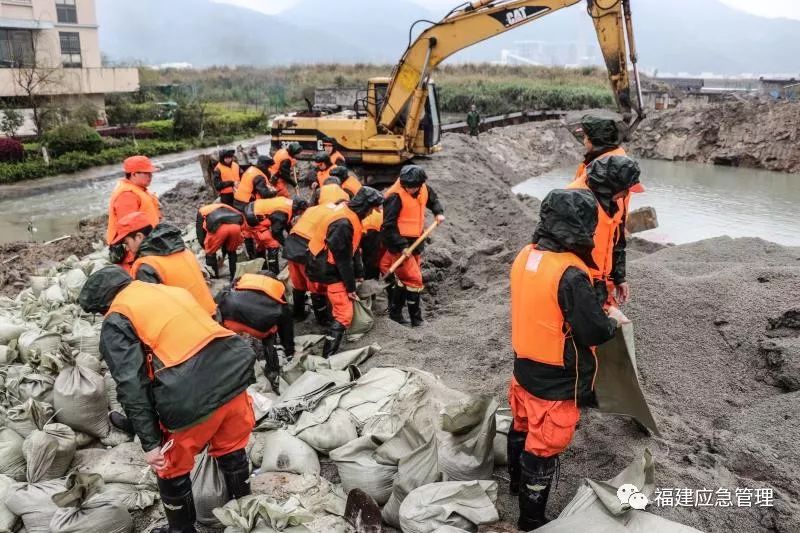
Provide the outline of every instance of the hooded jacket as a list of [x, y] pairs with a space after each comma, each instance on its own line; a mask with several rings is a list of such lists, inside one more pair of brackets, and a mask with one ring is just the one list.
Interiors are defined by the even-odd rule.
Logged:
[[[564, 344], [563, 367], [555, 366], [517, 357], [514, 363], [514, 376], [519, 384], [536, 397], [547, 400], [569, 400], [577, 397], [578, 405], [593, 405], [595, 401], [592, 387], [596, 364], [592, 348], [613, 338], [616, 328], [616, 322], [605, 314], [587, 274], [579, 268], [567, 267], [558, 284], [558, 305], [571, 332], [571, 337]], [[558, 253], [571, 251], [591, 267], [593, 263], [591, 256], [594, 229], [597, 222], [597, 204], [591, 192], [584, 190], [554, 190], [543, 200], [540, 211], [540, 222], [535, 231], [532, 241], [539, 250]]]
[[262, 292], [250, 290], [242, 290], [234, 288], [227, 288], [217, 294], [215, 299], [218, 309], [218, 321], [224, 324], [226, 320], [236, 322], [260, 333], [266, 333], [276, 326], [282, 344], [289, 354], [294, 353], [294, 325], [290, 307], [285, 303], [280, 302]]
[[[133, 281], [120, 267], [106, 267], [89, 277], [79, 296], [79, 303], [86, 312], [106, 314], [100, 333], [100, 351], [117, 385], [118, 398], [146, 452], [162, 445], [161, 424], [173, 432], [193, 426], [239, 394], [255, 381], [253, 366], [255, 361], [255, 354], [245, 341], [234, 334], [212, 339], [185, 362], [166, 369], [151, 348], [141, 341], [134, 325], [137, 321], [148, 320], [147, 316], [130, 316], [108, 311], [117, 295], [133, 283], [141, 284], [135, 289], [147, 291], [148, 285]], [[153, 291], [153, 297], [170, 298], [169, 294], [183, 290], [169, 287], [167, 291]], [[147, 365], [148, 355], [152, 356], [153, 380], [150, 379]], [[184, 324], [176, 322], [164, 327], [184, 328]], [[202, 320], [212, 320], [204, 315]]]

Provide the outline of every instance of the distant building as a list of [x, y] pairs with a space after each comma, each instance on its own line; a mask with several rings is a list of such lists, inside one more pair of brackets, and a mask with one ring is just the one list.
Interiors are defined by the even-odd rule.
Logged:
[[793, 77], [789, 78], [769, 78], [761, 77], [759, 80], [761, 84], [761, 93], [771, 96], [776, 99], [783, 98], [793, 100], [797, 99], [800, 94], [800, 80]]
[[[139, 77], [137, 68], [103, 68], [99, 44], [98, 27], [94, 0], [0, 0], [0, 102], [5, 106], [24, 109], [28, 90], [37, 95], [50, 98], [53, 106], [71, 108], [88, 101], [100, 110], [101, 122], [105, 120], [105, 93], [134, 92], [139, 89]], [[35, 133], [28, 108], [28, 119], [19, 134]], [[31, 78], [40, 83], [30, 83]]]

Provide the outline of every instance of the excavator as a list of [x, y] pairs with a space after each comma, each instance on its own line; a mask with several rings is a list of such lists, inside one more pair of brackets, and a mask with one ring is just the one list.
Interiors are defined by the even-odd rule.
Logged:
[[[432, 75], [437, 65], [460, 50], [578, 3], [584, 3], [594, 25], [605, 62], [612, 91], [627, 132], [632, 132], [644, 117], [636, 51], [629, 0], [476, 0], [456, 6], [439, 23], [432, 23], [408, 46], [390, 78], [373, 78], [369, 80], [365, 97], [356, 101], [353, 109], [334, 114], [324, 114], [318, 111], [301, 112], [275, 117], [271, 126], [271, 140], [273, 151], [286, 146], [291, 142], [299, 142], [303, 148], [300, 159], [307, 159], [322, 148], [322, 139], [329, 136], [337, 142], [350, 167], [358, 167], [368, 183], [377, 184], [393, 181], [398, 167], [416, 156], [425, 156], [441, 151], [441, 125], [437, 91]], [[632, 100], [631, 82], [628, 70], [628, 54], [632, 65], [636, 91], [636, 102]], [[416, 24], [428, 21], [416, 21], [409, 31], [409, 38]]]

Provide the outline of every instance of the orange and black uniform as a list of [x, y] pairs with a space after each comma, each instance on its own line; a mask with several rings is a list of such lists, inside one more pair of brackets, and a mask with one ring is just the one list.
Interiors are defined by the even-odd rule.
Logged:
[[198, 211], [196, 219], [196, 233], [198, 241], [203, 247], [206, 255], [206, 264], [212, 269], [215, 277], [219, 277], [219, 265], [217, 259], [217, 251], [223, 248], [223, 255], [227, 255], [230, 276], [231, 280], [236, 272], [237, 256], [237, 251], [243, 242], [244, 238], [242, 227], [244, 223], [244, 216], [236, 208], [220, 203], [204, 205]]
[[203, 275], [200, 265], [192, 252], [186, 248], [179, 228], [166, 224], [160, 224], [142, 241], [131, 269], [131, 274], [134, 279], [151, 283], [161, 284], [183, 288], [192, 295], [209, 316], [214, 314], [216, 310], [216, 305]]
[[338, 150], [334, 150], [330, 155], [330, 160], [334, 166], [346, 166], [346, 159]]
[[260, 199], [272, 198], [278, 194], [276, 190], [270, 186], [270, 180], [267, 174], [261, 169], [252, 164], [243, 174], [234, 194], [234, 207], [243, 212], [247, 204], [255, 200]]
[[221, 202], [227, 205], [233, 205], [234, 191], [240, 180], [242, 173], [240, 166], [234, 160], [229, 167], [220, 160], [214, 168], [212, 175], [214, 186], [220, 197]]
[[258, 251], [279, 249], [285, 241], [285, 234], [289, 229], [293, 214], [293, 200], [280, 196], [272, 198], [255, 200], [245, 208], [245, 219], [255, 239]]
[[[106, 235], [106, 243], [110, 245], [116, 234], [118, 221], [127, 215], [134, 212], [144, 212], [150, 221], [151, 226], [155, 227], [161, 220], [160, 204], [156, 195], [148, 190], [133, 184], [126, 178], [122, 178], [117, 184], [111, 195], [108, 212], [108, 223]], [[133, 255], [126, 250], [123, 252], [120, 248], [121, 266], [128, 272], [134, 259]], [[111, 247], [122, 247], [120, 243]]]
[[361, 245], [365, 279], [378, 279], [380, 275], [380, 269], [379, 264], [383, 251], [381, 243], [381, 229], [383, 221], [383, 210], [376, 210], [362, 221], [363, 235]]
[[282, 148], [273, 155], [274, 164], [270, 167], [269, 172], [272, 177], [273, 182], [279, 196], [290, 197], [290, 194], [286, 184], [298, 187], [293, 175], [293, 170], [296, 164], [297, 160], [291, 156], [289, 152], [286, 148]]

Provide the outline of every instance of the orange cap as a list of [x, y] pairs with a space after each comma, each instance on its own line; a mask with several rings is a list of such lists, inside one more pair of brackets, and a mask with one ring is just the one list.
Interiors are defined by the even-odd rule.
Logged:
[[124, 160], [123, 165], [123, 169], [125, 173], [136, 173], [134, 172], [152, 173], [157, 171], [157, 169], [148, 157], [141, 155], [137, 155], [135, 156], [131, 156]]
[[135, 211], [124, 216], [120, 219], [117, 222], [115, 234], [110, 244], [117, 244], [125, 237], [131, 233], [145, 228], [152, 225], [145, 213], [139, 211]]
[[635, 193], [641, 193], [645, 192], [646, 189], [644, 187], [641, 183], [636, 183], [636, 184], [632, 186], [629, 190], [630, 192]]

